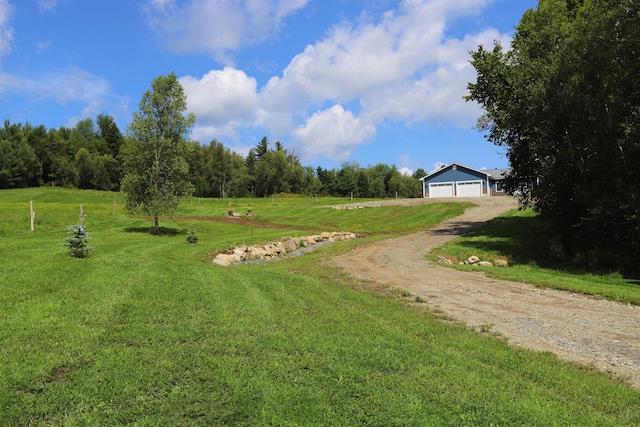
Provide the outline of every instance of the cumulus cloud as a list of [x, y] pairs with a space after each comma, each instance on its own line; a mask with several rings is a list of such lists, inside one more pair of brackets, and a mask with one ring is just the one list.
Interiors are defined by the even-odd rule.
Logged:
[[410, 166], [415, 164], [415, 163], [411, 158], [409, 155], [403, 155], [398, 157], [398, 162], [401, 167], [400, 166], [399, 172], [404, 176], [409, 176], [413, 175], [414, 171], [414, 170], [409, 167]]
[[230, 122], [245, 123], [255, 120], [259, 106], [257, 90], [257, 83], [255, 79], [247, 76], [245, 72], [226, 66], [223, 70], [212, 70], [199, 79], [191, 76], [186, 76], [179, 79], [187, 96], [189, 111], [195, 113], [198, 118], [200, 125], [209, 125], [220, 126]]
[[[508, 37], [491, 29], [459, 39], [447, 36], [446, 30], [451, 20], [463, 14], [476, 13], [487, 4], [488, 0], [461, 0], [456, 2], [408, 0], [400, 3], [398, 9], [385, 12], [377, 22], [343, 23], [328, 31], [325, 37], [295, 56], [280, 76], [272, 78], [263, 89], [266, 107], [269, 111], [298, 110], [332, 101], [342, 104], [355, 103], [359, 105], [360, 120], [374, 126], [386, 121], [426, 122], [470, 128], [480, 112], [475, 104], [464, 102], [462, 98], [466, 93], [467, 83], [475, 79], [475, 71], [469, 63], [469, 52], [480, 44], [491, 45], [495, 39], [508, 45]], [[346, 140], [334, 144], [342, 148], [341, 153], [350, 151]], [[362, 142], [354, 139], [353, 147]]]
[[406, 167], [402, 167], [399, 169], [399, 173], [403, 176], [409, 176], [413, 175], [413, 170], [410, 169]]
[[[337, 161], [346, 159], [361, 144], [371, 139], [376, 134], [376, 127], [385, 122], [426, 122], [436, 125], [451, 125], [464, 128], [472, 127], [479, 112], [477, 104], [463, 102], [467, 84], [475, 79], [475, 71], [469, 63], [469, 52], [480, 44], [491, 45], [495, 39], [508, 46], [509, 37], [491, 29], [457, 38], [447, 32], [453, 20], [479, 12], [493, 0], [403, 0], [395, 8], [376, 16], [367, 16], [354, 22], [343, 22], [329, 29], [323, 37], [294, 56], [280, 75], [271, 77], [263, 87], [257, 88], [254, 80], [243, 72], [228, 67], [221, 71], [212, 71], [198, 80], [183, 79], [189, 95], [198, 99], [190, 101], [190, 106], [209, 128], [222, 126], [224, 121], [239, 126], [254, 126], [269, 130], [275, 138], [291, 137], [303, 154]], [[179, 9], [172, 0], [155, 0], [158, 10], [162, 10], [165, 18], [155, 25], [164, 26], [165, 34], [174, 34], [170, 26], [204, 28], [199, 30], [182, 31], [176, 42], [191, 49], [214, 51], [237, 48], [250, 42], [241, 34], [229, 29], [229, 39], [208, 37], [206, 32], [217, 25], [213, 5], [223, 11], [231, 4], [220, 0], [209, 2], [194, 0]], [[262, 24], [251, 30], [259, 32], [251, 38], [262, 41], [281, 18], [303, 6], [306, 1], [301, 1], [277, 14], [284, 2], [256, 1], [250, 10], [241, 12], [235, 9], [229, 12], [229, 22], [251, 22], [259, 9], [269, 17], [267, 28]], [[212, 25], [195, 25], [189, 20], [196, 16], [214, 16]]]
[[256, 44], [277, 33], [285, 18], [304, 7], [309, 0], [192, 0], [185, 2], [178, 2], [174, 0], [150, 0], [146, 7], [148, 23], [157, 33], [166, 49], [173, 52], [183, 53], [188, 52], [204, 52], [212, 54], [219, 60], [229, 64], [227, 53], [241, 47]]
[[306, 155], [314, 158], [320, 155], [338, 160], [344, 160], [349, 157], [355, 147], [373, 137], [376, 131], [374, 126], [361, 120], [351, 112], [345, 110], [341, 105], [335, 105], [328, 109], [314, 113], [305, 123], [294, 130], [293, 137], [302, 143]]

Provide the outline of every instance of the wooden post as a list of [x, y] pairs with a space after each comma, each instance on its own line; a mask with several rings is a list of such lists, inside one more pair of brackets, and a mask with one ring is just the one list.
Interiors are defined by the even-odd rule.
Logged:
[[84, 205], [80, 204], [80, 215], [79, 213], [80, 223], [82, 224], [84, 223], [83, 206]]
[[273, 194], [272, 197], [272, 205], [275, 205], [275, 198]]
[[33, 201], [30, 201], [30, 227], [31, 231], [34, 231], [34, 226], [35, 212], [33, 208]]
[[116, 209], [117, 203], [116, 204], [116, 199], [114, 196], [113, 207], [113, 214], [115, 217], [116, 213]]

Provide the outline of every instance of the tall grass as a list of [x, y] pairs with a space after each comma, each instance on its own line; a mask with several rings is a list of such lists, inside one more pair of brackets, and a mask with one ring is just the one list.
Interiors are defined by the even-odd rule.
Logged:
[[[354, 241], [322, 248], [311, 254], [274, 263], [227, 268], [211, 265], [204, 256], [211, 251], [247, 237], [247, 225], [205, 221], [203, 209], [222, 209], [220, 201], [201, 201], [200, 208], [187, 206], [178, 214], [188, 218], [183, 221], [164, 220], [162, 236], [150, 235], [150, 221], [112, 213], [113, 194], [48, 189], [57, 193], [48, 203], [29, 189], [26, 199], [33, 197], [42, 211], [48, 211], [47, 203], [56, 204], [51, 220], [30, 233], [14, 222], [0, 241], [0, 425], [413, 425], [640, 425], [640, 393], [605, 375], [579, 368], [547, 354], [511, 348], [494, 336], [477, 334], [399, 300], [357, 290], [353, 279], [323, 266], [326, 257], [359, 243]], [[73, 223], [79, 203], [83, 203], [95, 250], [90, 259], [71, 259], [62, 246], [67, 209]], [[295, 202], [288, 207], [280, 206], [300, 228], [324, 227], [337, 220], [333, 211], [309, 207], [309, 224]], [[402, 227], [419, 228], [442, 215], [443, 206], [425, 206], [412, 212], [403, 210]], [[291, 233], [292, 229], [255, 228], [253, 240], [268, 239]], [[19, 192], [0, 194], [1, 214], [8, 213], [17, 198], [26, 198]], [[361, 217], [364, 233], [395, 233], [393, 222], [374, 224], [371, 230]], [[186, 244], [187, 227], [195, 221], [200, 241], [197, 245]], [[375, 210], [350, 211], [350, 222]], [[257, 214], [276, 222], [278, 214], [261, 213]], [[452, 206], [449, 215], [460, 211]]]

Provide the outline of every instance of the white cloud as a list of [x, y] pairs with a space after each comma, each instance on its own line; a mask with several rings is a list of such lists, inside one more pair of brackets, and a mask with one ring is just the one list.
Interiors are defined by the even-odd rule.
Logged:
[[0, 80], [0, 92], [22, 93], [37, 101], [50, 100], [62, 105], [66, 105], [70, 102], [83, 101], [88, 103], [105, 94], [108, 86], [105, 80], [76, 67], [70, 67], [65, 69], [57, 70], [35, 77], [30, 77], [7, 74], [3, 74]]
[[195, 114], [200, 125], [211, 125], [220, 126], [230, 122], [247, 123], [255, 120], [259, 104], [258, 100], [256, 80], [247, 76], [244, 72], [230, 67], [226, 67], [222, 70], [211, 70], [200, 79], [190, 76], [181, 77], [179, 80], [184, 89], [187, 99], [189, 111]]
[[403, 176], [412, 176], [414, 171], [406, 167], [402, 167], [399, 169], [399, 173]]
[[401, 167], [400, 167], [399, 171], [402, 175], [407, 176], [411, 176], [414, 172], [415, 171], [408, 166], [410, 166], [415, 164], [416, 162], [413, 161], [409, 155], [403, 155], [398, 157], [398, 162]]
[[364, 122], [339, 105], [335, 105], [328, 109], [314, 113], [305, 123], [294, 130], [293, 135], [296, 140], [302, 142], [304, 155], [314, 158], [321, 156], [327, 157], [337, 160], [345, 160], [356, 146], [372, 138], [376, 132], [375, 127], [369, 123]]
[[0, 74], [0, 93], [6, 92], [25, 95], [35, 101], [51, 101], [61, 105], [66, 105], [72, 103], [80, 104], [80, 115], [69, 118], [72, 124], [84, 118], [91, 117], [101, 113], [124, 117], [128, 113], [128, 98], [111, 94], [108, 82], [103, 78], [92, 74], [77, 67], [68, 67], [63, 69], [52, 70], [45, 74], [34, 77], [30, 77], [7, 74]]
[[12, 8], [8, 0], [0, 0], [0, 64], [3, 57], [8, 54], [11, 50], [13, 41], [13, 29], [10, 24], [11, 16], [12, 12]]
[[54, 71], [37, 79], [27, 80], [27, 85], [26, 90], [30, 96], [43, 99], [52, 99], [56, 102], [63, 105], [72, 102], [84, 102], [88, 104], [93, 103], [99, 98], [108, 94], [108, 84], [106, 80], [98, 76], [92, 74], [77, 67], [66, 67], [68, 68]]
[[[451, 125], [468, 129], [473, 126], [479, 113], [478, 105], [463, 101], [468, 82], [475, 80], [475, 71], [469, 63], [469, 51], [476, 49], [478, 44], [491, 45], [495, 39], [508, 46], [509, 37], [492, 29], [458, 38], [448, 35], [447, 30], [457, 17], [478, 13], [493, 0], [402, 0], [396, 8], [383, 13], [377, 18], [368, 15], [354, 23], [343, 22], [329, 29], [323, 38], [308, 46], [292, 59], [281, 75], [273, 77], [260, 89], [254, 80], [242, 71], [231, 68], [210, 72], [198, 80], [191, 77], [181, 79], [188, 95], [190, 108], [198, 117], [198, 125], [211, 130], [225, 126], [248, 129], [252, 127], [266, 129], [273, 138], [285, 138], [289, 135], [304, 155], [344, 160], [361, 144], [375, 136], [377, 126], [384, 122], [427, 122], [437, 125]], [[221, 52], [264, 40], [284, 17], [304, 6], [306, 0], [295, 2], [285, 9], [285, 1], [271, 2], [260, 0], [239, 2], [193, 0], [179, 8], [174, 0], [154, 0], [156, 21], [153, 25], [168, 35], [176, 35], [173, 50]], [[266, 21], [250, 29], [245, 28], [258, 16], [267, 16]], [[244, 4], [247, 10], [239, 11], [238, 4]], [[237, 27], [249, 32], [239, 33]]]
[[437, 46], [438, 60], [418, 71], [412, 78], [400, 80], [366, 93], [361, 97], [365, 113], [374, 123], [386, 120], [417, 122], [425, 121], [445, 125], [451, 124], [461, 127], [471, 128], [481, 111], [476, 104], [463, 102], [463, 97], [467, 92], [467, 83], [475, 80], [475, 71], [469, 62], [468, 52], [474, 49], [480, 44], [492, 44], [494, 40], [506, 40], [504, 36], [493, 30], [489, 30], [475, 36], [468, 36], [463, 40], [450, 40]]
[[[303, 52], [294, 57], [280, 76], [271, 78], [262, 90], [265, 108], [269, 111], [287, 111], [298, 112], [330, 102], [360, 105], [359, 119], [373, 127], [385, 121], [427, 122], [470, 128], [479, 114], [478, 105], [463, 102], [467, 84], [475, 79], [475, 71], [469, 63], [469, 52], [480, 44], [491, 45], [495, 38], [508, 45], [508, 38], [494, 30], [488, 30], [479, 34], [466, 36], [462, 39], [448, 38], [446, 32], [450, 20], [462, 14], [477, 12], [491, 0], [460, 0], [456, 2], [428, 0], [406, 0], [397, 9], [384, 13], [377, 23], [366, 22], [358, 24], [343, 23], [332, 28], [322, 40], [307, 46]], [[349, 152], [360, 142], [354, 139], [351, 148], [346, 140], [339, 144], [341, 153]], [[326, 145], [327, 153], [335, 151], [333, 145]], [[310, 151], [319, 152], [321, 146], [312, 146]]]
[[230, 62], [227, 53], [245, 46], [256, 44], [277, 33], [284, 19], [305, 6], [309, 0], [191, 0], [185, 3], [172, 0], [149, 0], [146, 9], [149, 24], [159, 35], [166, 49], [173, 52], [183, 53], [188, 52], [204, 52], [212, 54], [219, 60], [226, 63]]

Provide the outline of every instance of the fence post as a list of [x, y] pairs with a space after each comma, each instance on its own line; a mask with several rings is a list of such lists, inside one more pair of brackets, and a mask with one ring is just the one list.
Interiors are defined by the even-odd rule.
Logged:
[[30, 225], [31, 231], [34, 231], [34, 226], [35, 212], [33, 208], [33, 201], [30, 201]]

